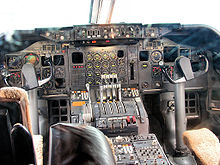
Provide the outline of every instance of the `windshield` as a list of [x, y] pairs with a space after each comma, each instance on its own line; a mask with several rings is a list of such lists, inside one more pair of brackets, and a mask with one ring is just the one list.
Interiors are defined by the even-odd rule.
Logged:
[[[112, 23], [118, 23], [122, 22], [131, 23], [141, 23], [145, 24], [160, 23], [170, 23], [193, 24], [205, 24], [211, 26], [219, 31], [220, 29], [220, 25], [216, 19], [219, 14], [218, 6], [218, 1], [214, 0], [210, 3], [207, 1], [196, 1], [186, 0], [181, 2], [174, 0], [157, 0], [159, 1], [139, 0], [134, 1], [132, 0], [116, 0], [112, 17]], [[1, 2], [1, 12], [0, 10], [1, 20], [0, 33], [9, 31], [13, 30], [24, 29], [32, 29], [42, 27], [61, 27], [84, 24], [88, 24], [89, 20], [90, 0], [71, 1], [69, 0], [56, 1], [48, 0], [49, 1], [41, 0], [36, 1], [30, 0], [9, 0]]]

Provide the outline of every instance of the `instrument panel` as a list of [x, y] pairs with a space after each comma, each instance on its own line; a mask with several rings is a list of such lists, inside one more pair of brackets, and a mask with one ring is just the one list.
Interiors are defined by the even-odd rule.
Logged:
[[[127, 138], [130, 141], [122, 144], [116, 138], [114, 148], [117, 155], [116, 161], [120, 164], [138, 162], [141, 164], [169, 164], [165, 155], [161, 149], [160, 145], [155, 143], [158, 140], [153, 135], [146, 139], [139, 135], [149, 132], [149, 120], [152, 126], [152, 116], [157, 115], [159, 123], [166, 125], [160, 129], [166, 128], [169, 135], [173, 134], [174, 129], [170, 126], [173, 121], [167, 112], [175, 112], [175, 91], [174, 86], [162, 73], [160, 64], [163, 63], [171, 79], [175, 80], [182, 76], [177, 74], [175, 61], [181, 56], [189, 58], [194, 72], [201, 73], [207, 69], [207, 63], [205, 59], [200, 57], [206, 57], [216, 72], [220, 73], [218, 65], [219, 53], [208, 49], [199, 47], [196, 40], [192, 35], [191, 30], [184, 32], [184, 28], [179, 25], [165, 25], [119, 24], [113, 24], [109, 25], [84, 25], [55, 29], [37, 29], [36, 32], [42, 38], [33, 43], [23, 50], [6, 54], [5, 63], [5, 67], [7, 79], [4, 79], [6, 85], [23, 87], [25, 81], [21, 71], [24, 64], [32, 64], [35, 68], [38, 80], [42, 80], [52, 76], [51, 80], [37, 89], [37, 96], [41, 105], [39, 109], [48, 114], [45, 118], [48, 122], [48, 126], [59, 122], [74, 123], [88, 123], [102, 131], [105, 135], [114, 137], [115, 135], [126, 136], [133, 134], [138, 140]], [[217, 80], [210, 69], [208, 73], [197, 77], [195, 73], [195, 78], [186, 82], [185, 87], [185, 107], [187, 120], [191, 123], [199, 121], [206, 103], [202, 101], [207, 97], [205, 93], [211, 85], [207, 83], [213, 82], [217, 88]], [[218, 99], [215, 90], [212, 91], [213, 101]], [[187, 36], [183, 39], [185, 34], [193, 37], [189, 45]], [[214, 101], [212, 108], [216, 108], [218, 102]], [[212, 64], [215, 56], [216, 63]], [[165, 135], [167, 138], [172, 136]]]
[[[21, 51], [11, 54], [6, 54], [6, 68], [10, 74], [8, 81], [15, 86], [22, 86], [23, 83], [21, 71], [23, 64], [30, 63], [36, 68], [36, 72], [39, 80], [50, 77], [50, 67], [48, 62], [52, 62], [53, 72], [53, 79], [41, 88], [44, 95], [67, 93], [71, 90], [85, 89], [85, 84], [89, 84], [93, 87], [98, 87], [101, 82], [101, 75], [117, 75], [120, 83], [125, 87], [138, 87], [141, 92], [154, 92], [154, 90], [165, 90], [170, 84], [164, 77], [159, 66], [159, 62], [164, 62], [169, 71], [171, 78], [175, 70], [174, 65], [176, 57], [183, 56], [190, 58], [192, 63], [193, 71], [205, 70], [204, 62], [199, 59], [199, 55], [206, 53], [198, 51], [195, 47], [177, 44], [163, 36], [172, 30], [170, 26], [163, 27], [149, 26], [138, 24], [114, 24], [110, 25], [82, 25], [69, 28], [52, 31], [43, 31], [40, 35], [46, 38], [47, 41], [38, 41], [27, 48]], [[201, 83], [190, 83], [189, 86], [205, 86]]]
[[[86, 74], [87, 79], [89, 79], [94, 76], [94, 80], [90, 81], [87, 80], [87, 83], [92, 84], [100, 84], [101, 76], [101, 75], [116, 74], [120, 72], [122, 76], [121, 77], [125, 76], [124, 70], [122, 68], [126, 67], [125, 66], [124, 54], [122, 57], [118, 57], [118, 55], [119, 53], [115, 51], [103, 51], [99, 52], [89, 52], [85, 54], [87, 54], [86, 61], [86, 68], [87, 76]], [[95, 82], [92, 82], [93, 81]]]

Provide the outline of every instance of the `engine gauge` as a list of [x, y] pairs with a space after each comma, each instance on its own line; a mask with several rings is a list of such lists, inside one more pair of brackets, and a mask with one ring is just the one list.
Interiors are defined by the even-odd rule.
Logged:
[[157, 63], [162, 60], [162, 53], [161, 52], [156, 50], [157, 51], [153, 51], [151, 54], [151, 58], [153, 62]]
[[94, 81], [93, 78], [89, 78], [91, 77], [87, 78], [87, 83], [91, 85], [91, 83], [92, 85]]
[[95, 64], [94, 62], [94, 67], [97, 68], [101, 68], [100, 64], [98, 63], [100, 62], [96, 62]]
[[111, 62], [110, 64], [111, 68], [116, 68], [117, 67], [116, 62]]
[[108, 60], [109, 59], [109, 55], [106, 53], [104, 53], [102, 57], [103, 57], [104, 60]]
[[88, 62], [90, 63], [87, 63], [86, 67], [89, 69], [91, 69], [93, 67], [92, 63]]
[[35, 66], [39, 63], [39, 56], [33, 53], [29, 53], [24, 56], [25, 62], [23, 63], [27, 64], [27, 63], [31, 64]]
[[109, 66], [108, 62], [106, 61], [105, 60], [102, 64], [103, 69], [104, 68], [108, 68]]
[[121, 66], [125, 67], [122, 65], [125, 65], [125, 63], [124, 59], [119, 59], [118, 61], [118, 65]]
[[117, 27], [115, 30], [115, 35], [118, 37], [120, 37], [120, 31]]
[[95, 84], [99, 85], [100, 83], [101, 85], [101, 80], [98, 76], [95, 80]]
[[92, 54], [87, 54], [87, 61], [92, 61], [93, 57], [92, 59]]
[[94, 72], [96, 76], [101, 76], [101, 71], [99, 69], [95, 69], [95, 70]]
[[117, 72], [114, 68], [113, 70], [111, 70], [110, 74], [115, 75], [117, 74]]
[[110, 72], [106, 69], [103, 69], [102, 72], [103, 75], [108, 75], [109, 73]]
[[94, 56], [95, 61], [101, 61], [101, 57], [99, 53], [96, 53]]
[[93, 72], [92, 71], [88, 71], [87, 73], [87, 77], [92, 77], [93, 76]]
[[111, 54], [110, 52], [110, 58], [114, 60], [117, 59], [117, 55], [116, 54], [112, 52]]

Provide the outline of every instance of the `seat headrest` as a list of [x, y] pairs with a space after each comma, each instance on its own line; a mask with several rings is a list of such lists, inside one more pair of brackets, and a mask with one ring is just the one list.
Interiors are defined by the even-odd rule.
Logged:
[[49, 164], [57, 165], [68, 164], [79, 164], [84, 165], [90, 164], [92, 165], [115, 164], [113, 155], [110, 147], [103, 133], [97, 129], [91, 126], [76, 125], [68, 124], [57, 124], [50, 127], [50, 136], [49, 159]]

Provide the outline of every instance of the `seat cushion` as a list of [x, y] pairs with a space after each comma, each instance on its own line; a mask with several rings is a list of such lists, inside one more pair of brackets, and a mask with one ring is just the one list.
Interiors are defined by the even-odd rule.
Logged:
[[195, 155], [200, 164], [205, 165], [220, 165], [220, 145], [219, 140], [215, 135], [215, 134], [208, 129], [204, 128], [201, 129], [185, 131], [183, 134], [183, 138], [184, 142], [188, 147]]
[[43, 165], [43, 136], [41, 135], [33, 135], [33, 141], [35, 153], [37, 165]]

